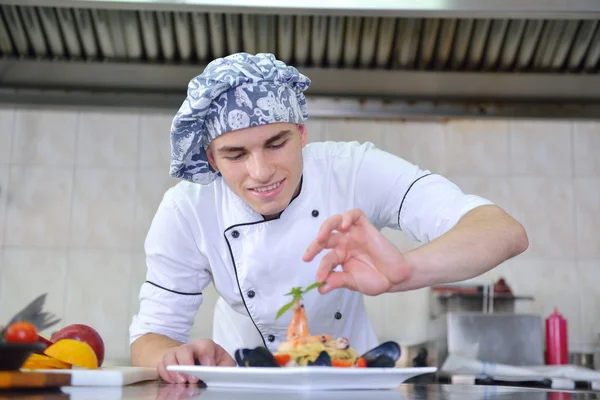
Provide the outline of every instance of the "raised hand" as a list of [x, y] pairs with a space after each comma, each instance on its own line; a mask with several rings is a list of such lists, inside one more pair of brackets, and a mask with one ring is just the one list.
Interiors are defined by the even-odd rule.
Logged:
[[[387, 292], [392, 286], [405, 280], [410, 273], [410, 269], [403, 254], [384, 236], [373, 225], [360, 209], [353, 209], [341, 215], [332, 216], [323, 223], [317, 236], [309, 246], [303, 257], [304, 261], [309, 262], [324, 249], [331, 249], [322, 259], [316, 277], [316, 282], [327, 282], [318, 289], [322, 295], [338, 288], [345, 288], [363, 293], [367, 295], [377, 295]], [[339, 265], [343, 267], [341, 271], [333, 271]]]

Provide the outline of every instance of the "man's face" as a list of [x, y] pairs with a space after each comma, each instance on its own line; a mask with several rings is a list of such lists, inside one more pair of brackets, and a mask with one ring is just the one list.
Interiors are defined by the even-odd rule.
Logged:
[[227, 184], [234, 192], [257, 212], [268, 218], [275, 217], [285, 209], [298, 190], [303, 168], [302, 149], [307, 144], [307, 132], [305, 126], [288, 123], [277, 123], [264, 125], [225, 133], [212, 141], [208, 148], [208, 158], [211, 165], [215, 170], [219, 171]]

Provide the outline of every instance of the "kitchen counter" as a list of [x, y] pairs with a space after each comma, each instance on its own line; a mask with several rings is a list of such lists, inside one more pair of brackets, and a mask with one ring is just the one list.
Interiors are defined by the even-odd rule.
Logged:
[[35, 391], [0, 391], [0, 399], [34, 399], [38, 400], [71, 399], [100, 399], [104, 400], [121, 399], [141, 399], [164, 400], [170, 399], [185, 400], [189, 399], [212, 400], [356, 400], [396, 400], [465, 399], [502, 399], [553, 400], [600, 399], [600, 392], [560, 392], [541, 389], [530, 389], [495, 386], [421, 384], [404, 384], [398, 390], [376, 391], [285, 392], [278, 391], [264, 392], [259, 391], [206, 389], [197, 385], [167, 384], [163, 382], [153, 381], [123, 387], [67, 387], [55, 390]]

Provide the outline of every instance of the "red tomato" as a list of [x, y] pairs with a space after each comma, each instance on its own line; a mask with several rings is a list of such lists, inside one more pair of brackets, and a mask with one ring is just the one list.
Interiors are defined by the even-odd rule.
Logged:
[[9, 326], [6, 330], [5, 335], [5, 341], [12, 343], [35, 343], [38, 339], [38, 335], [35, 326], [30, 323], [26, 322], [15, 322]]

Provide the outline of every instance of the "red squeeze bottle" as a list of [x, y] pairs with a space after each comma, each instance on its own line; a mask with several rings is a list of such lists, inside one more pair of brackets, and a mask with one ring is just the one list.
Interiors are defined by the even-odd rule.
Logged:
[[568, 349], [567, 326], [567, 322], [558, 311], [556, 307], [553, 313], [545, 320], [546, 334], [546, 365], [563, 365], [568, 364]]

